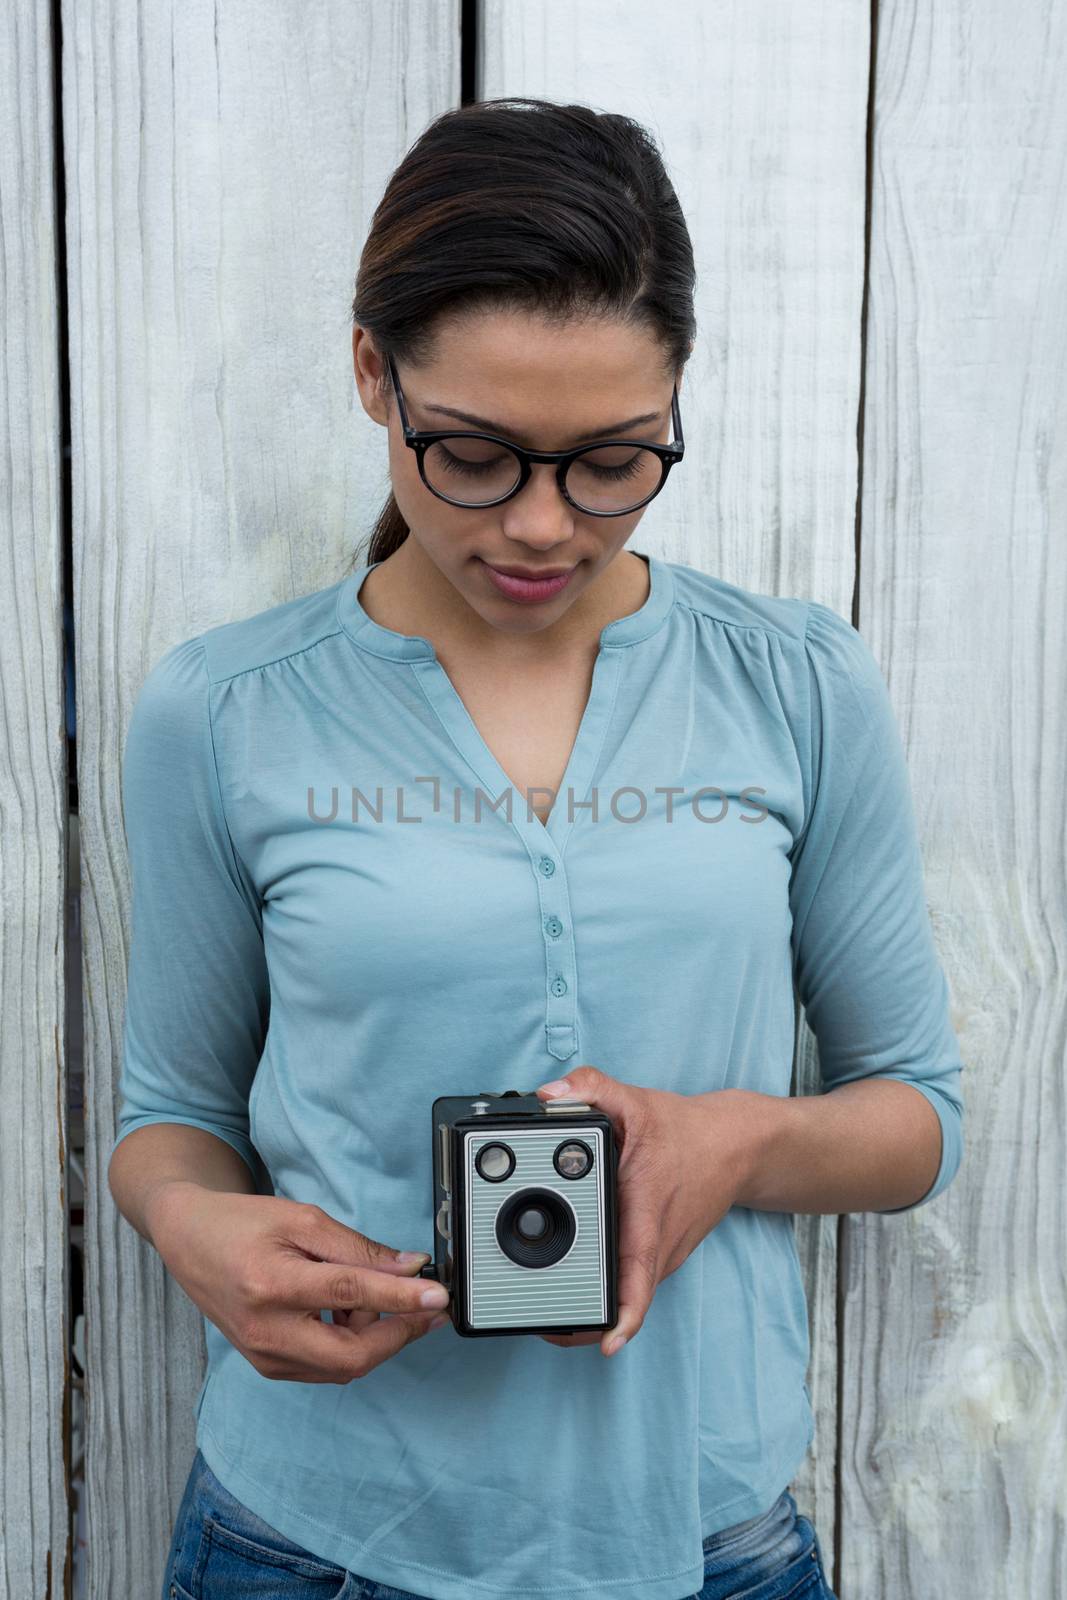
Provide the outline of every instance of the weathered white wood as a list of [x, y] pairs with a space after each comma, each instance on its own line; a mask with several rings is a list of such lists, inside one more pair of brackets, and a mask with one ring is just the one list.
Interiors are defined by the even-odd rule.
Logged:
[[1067, 1516], [1067, 1337], [1064, 1083], [1067, 1034], [1067, 892], [1065, 886], [1067, 526], [1067, 99], [1067, 12], [1053, 3], [957, 0], [931, 7], [912, 0], [881, 0], [878, 37], [860, 582], [860, 625], [884, 667], [905, 739], [924, 848], [928, 905], [949, 980], [965, 1062], [966, 1148], [961, 1174], [945, 1195], [907, 1215], [850, 1222], [844, 1309], [841, 1594], [852, 1600], [1057, 1598], [1067, 1593], [1064, 1527]]
[[13, 0], [0, 8], [0, 376], [0, 872], [0, 1567], [0, 1598], [58, 1600], [66, 1592], [71, 1560], [69, 1460], [65, 1434], [71, 1399], [69, 1366], [66, 1083], [63, 1060], [67, 773], [62, 634], [62, 498], [54, 147], [55, 107], [49, 11], [30, 0]]
[[[89, 1595], [95, 1600], [146, 1600], [158, 1592], [178, 1503], [193, 1454], [194, 1402], [204, 1360], [200, 1316], [150, 1248], [117, 1213], [107, 1185], [124, 1006], [129, 900], [120, 788], [121, 756], [129, 712], [144, 675], [168, 646], [209, 626], [315, 589], [343, 575], [387, 491], [383, 435], [360, 410], [352, 372], [349, 311], [356, 268], [372, 210], [393, 167], [429, 120], [459, 100], [458, 5], [425, 0], [384, 7], [367, 0], [327, 8], [196, 1], [164, 7], [62, 1], [66, 151], [85, 992], [88, 1379]], [[32, 771], [47, 794], [48, 760], [40, 753]], [[9, 1019], [10, 1049], [33, 1035]]]
[[[720, 0], [668, 8], [617, 5], [608, 0], [529, 0], [522, 6], [485, 0], [480, 95], [528, 94], [578, 102], [636, 117], [658, 138], [692, 234], [697, 262], [698, 341], [680, 392], [688, 455], [663, 495], [650, 506], [631, 542], [764, 592], [813, 596], [849, 616], [855, 568], [856, 437], [864, 263], [865, 137], [869, 57], [869, 8], [840, 1], [815, 7], [754, 0], [739, 6]], [[798, 1217], [796, 1225], [812, 1328], [811, 1388], [817, 1423], [816, 1446], [793, 1486], [800, 1509], [815, 1522], [829, 1571], [833, 1556], [836, 1419], [836, 1218]], [[817, 1080], [807, 1027], [797, 1075], [801, 1092], [810, 1092]]]
[[[1065, 663], [1064, 446], [1058, 410], [1065, 350], [1063, 15], [1054, 9], [881, 0], [858, 598], [860, 626], [885, 668], [906, 740], [926, 860], [928, 898], [968, 1064], [967, 1165], [949, 1194], [905, 1217], [797, 1218], [812, 1320], [817, 1447], [793, 1489], [817, 1527], [841, 1600], [1056, 1594], [1065, 1589], [1063, 1184]], [[115, 1211], [105, 1184], [122, 1019], [128, 904], [118, 779], [126, 719], [145, 670], [177, 638], [331, 581], [347, 563], [386, 491], [381, 439], [353, 397], [347, 308], [362, 236], [388, 171], [433, 114], [459, 99], [456, 4], [294, 11], [236, 3], [165, 11], [63, 2], [86, 1001], [90, 1595], [154, 1595], [192, 1447], [192, 1408], [202, 1365], [199, 1315]], [[700, 338], [682, 390], [688, 456], [634, 542], [762, 591], [811, 595], [851, 614], [862, 320], [868, 7], [712, 1], [659, 14], [645, 7], [485, 0], [480, 94], [540, 93], [634, 114], [660, 137], [698, 249]], [[64, 1100], [52, 1041], [60, 1024], [63, 830], [50, 90], [46, 14], [20, 0], [0, 20], [5, 93], [0, 149], [4, 274], [7, 515], [0, 594], [0, 703], [6, 747], [0, 773], [0, 1104], [0, 1200], [3, 1206], [0, 1306], [4, 1446], [0, 1570], [12, 1594], [59, 1594], [67, 1533], [61, 1430], [65, 1372]], [[843, 1290], [841, 1528], [834, 1527], [838, 1270]], [[798, 1056], [802, 1089], [816, 1083], [808, 1034]]]

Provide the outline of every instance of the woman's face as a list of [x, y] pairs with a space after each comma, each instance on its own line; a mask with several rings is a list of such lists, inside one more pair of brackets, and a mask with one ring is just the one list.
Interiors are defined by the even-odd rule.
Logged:
[[[418, 430], [485, 429], [534, 450], [563, 450], [602, 436], [666, 443], [671, 439], [672, 380], [664, 373], [662, 345], [648, 332], [613, 321], [582, 320], [559, 325], [525, 313], [485, 312], [441, 325], [432, 363], [417, 367], [397, 364], [410, 424]], [[537, 632], [557, 622], [590, 588], [627, 541], [647, 508], [613, 517], [588, 516], [576, 510], [559, 494], [554, 465], [535, 463], [527, 485], [508, 502], [483, 509], [454, 506], [433, 495], [420, 478], [415, 452], [404, 444], [396, 401], [378, 386], [384, 364], [369, 335], [358, 326], [353, 329], [353, 357], [361, 400], [368, 415], [388, 428], [390, 470], [394, 495], [417, 549], [407, 558], [425, 558], [489, 626], [515, 633]], [[516, 599], [495, 582], [488, 568], [527, 574], [572, 573], [564, 588], [543, 598]]]

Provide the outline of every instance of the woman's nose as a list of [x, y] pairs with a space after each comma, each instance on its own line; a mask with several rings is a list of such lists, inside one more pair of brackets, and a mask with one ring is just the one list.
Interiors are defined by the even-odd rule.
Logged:
[[572, 536], [574, 525], [574, 512], [560, 491], [554, 466], [547, 463], [534, 463], [531, 467], [531, 476], [520, 492], [503, 507], [503, 529], [507, 537], [540, 548], [553, 545]]

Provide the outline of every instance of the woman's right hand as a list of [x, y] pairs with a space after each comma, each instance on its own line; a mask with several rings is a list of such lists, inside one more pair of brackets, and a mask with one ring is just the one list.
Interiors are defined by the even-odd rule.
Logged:
[[[265, 1378], [342, 1384], [363, 1376], [429, 1330], [448, 1303], [447, 1289], [424, 1279], [412, 1279], [421, 1262], [397, 1263], [396, 1251], [332, 1218], [318, 1206], [280, 1197], [216, 1191], [187, 1180], [163, 1182], [152, 1201], [151, 1237], [168, 1270], [203, 1313]], [[320, 1312], [332, 1309], [334, 1324], [322, 1322]]]

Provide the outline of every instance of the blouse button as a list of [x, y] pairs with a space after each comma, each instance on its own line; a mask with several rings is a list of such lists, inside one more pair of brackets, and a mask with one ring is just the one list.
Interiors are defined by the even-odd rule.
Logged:
[[568, 987], [565, 979], [561, 976], [556, 976], [553, 980], [551, 986], [551, 992], [556, 996], [561, 996], [566, 993]]
[[538, 865], [541, 872], [545, 877], [551, 877], [555, 870], [555, 863], [550, 856], [544, 855], [540, 858]]
[[551, 938], [558, 938], [562, 932], [563, 928], [563, 924], [559, 918], [553, 915], [547, 918], [545, 924], [546, 931]]

